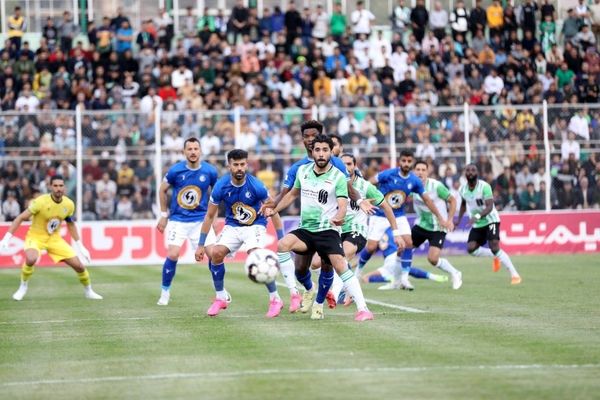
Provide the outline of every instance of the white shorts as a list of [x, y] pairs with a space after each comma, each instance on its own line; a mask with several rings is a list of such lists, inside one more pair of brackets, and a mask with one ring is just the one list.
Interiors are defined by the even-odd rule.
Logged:
[[[166, 242], [168, 246], [176, 246], [181, 247], [186, 239], [189, 239], [194, 250], [197, 248], [199, 240], [201, 228], [203, 221], [193, 222], [169, 221], [166, 228]], [[206, 240], [205, 245], [207, 246], [215, 244], [216, 240], [216, 236], [212, 227], [211, 227]]]
[[377, 270], [383, 278], [387, 281], [392, 281], [394, 277], [394, 271], [396, 267], [397, 259], [396, 254], [389, 254], [384, 260], [384, 265]]
[[234, 227], [236, 226], [226, 225], [221, 232], [217, 239], [216, 244], [227, 247], [231, 253], [236, 253], [243, 245], [246, 250], [251, 250], [257, 248], [264, 248], [267, 243], [267, 232], [265, 226], [260, 225], [244, 226]]
[[[367, 237], [368, 240], [380, 241], [385, 234], [386, 230], [391, 227], [388, 220], [386, 217], [376, 216], [370, 216]], [[396, 217], [396, 222], [401, 235], [411, 235], [411, 229], [406, 216]]]

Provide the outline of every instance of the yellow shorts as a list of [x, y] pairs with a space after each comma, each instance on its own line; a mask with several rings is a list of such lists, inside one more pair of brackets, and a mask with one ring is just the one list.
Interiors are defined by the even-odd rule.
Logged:
[[72, 248], [61, 236], [57, 235], [44, 236], [33, 234], [28, 234], [26, 235], [24, 249], [34, 249], [40, 252], [44, 249], [53, 260], [56, 263], [66, 259], [72, 258], [77, 256], [75, 252]]

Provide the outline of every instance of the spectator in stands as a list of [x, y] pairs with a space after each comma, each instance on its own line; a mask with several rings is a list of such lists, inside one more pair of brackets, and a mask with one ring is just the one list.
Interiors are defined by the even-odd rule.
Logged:
[[368, 36], [371, 32], [371, 23], [375, 20], [375, 16], [368, 10], [364, 9], [364, 2], [360, 0], [356, 4], [356, 10], [352, 12], [350, 20], [352, 24], [352, 33], [358, 37], [359, 35], [364, 34]]
[[446, 28], [448, 25], [449, 20], [448, 13], [445, 9], [443, 9], [440, 1], [436, 1], [434, 4], [434, 8], [431, 12], [429, 18], [430, 27], [433, 33], [438, 40], [442, 40], [446, 35]]
[[96, 201], [95, 208], [96, 206], [95, 212], [99, 220], [109, 220], [113, 218], [115, 208], [114, 197], [108, 190], [100, 192], [100, 197]]
[[79, 28], [74, 22], [70, 12], [66, 10], [63, 14], [63, 18], [62, 22], [58, 28], [58, 37], [60, 41], [60, 45], [61, 49], [64, 53], [68, 54], [71, 50], [74, 37], [80, 32]]
[[21, 42], [23, 35], [27, 28], [27, 24], [25, 18], [21, 13], [21, 6], [15, 6], [14, 11], [14, 15], [10, 16], [7, 20], [8, 26], [8, 38], [10, 42], [12, 48], [17, 52], [21, 49]]
[[520, 196], [519, 209], [521, 210], [530, 211], [537, 210], [541, 209], [541, 201], [540, 192], [536, 191], [532, 182], [528, 182], [526, 186], [526, 190], [522, 191]]
[[2, 213], [4, 217], [4, 221], [9, 222], [13, 221], [21, 212], [21, 208], [13, 192], [9, 192], [5, 199], [2, 203]]
[[596, 188], [589, 186], [589, 179], [584, 176], [579, 181], [579, 186], [576, 190], [576, 194], [575, 205], [577, 209], [583, 209], [598, 208], [600, 199], [599, 198], [600, 194], [596, 192]]
[[425, 28], [427, 27], [429, 19], [429, 14], [424, 4], [424, 0], [417, 0], [416, 6], [412, 9], [411, 16], [411, 21], [413, 33], [417, 42], [421, 43], [424, 37], [425, 33]]

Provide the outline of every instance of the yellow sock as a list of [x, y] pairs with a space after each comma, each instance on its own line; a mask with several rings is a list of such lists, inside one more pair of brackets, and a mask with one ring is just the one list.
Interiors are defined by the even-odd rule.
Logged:
[[91, 282], [89, 273], [87, 269], [86, 269], [82, 272], [78, 272], [77, 274], [81, 283], [85, 286], [91, 285], [90, 284]]
[[26, 264], [23, 264], [21, 272], [21, 280], [25, 282], [29, 280], [34, 271], [34, 266], [30, 266]]

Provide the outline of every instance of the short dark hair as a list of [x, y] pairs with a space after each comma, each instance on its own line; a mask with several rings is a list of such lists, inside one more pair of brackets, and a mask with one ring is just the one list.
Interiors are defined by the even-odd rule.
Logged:
[[327, 143], [331, 151], [332, 148], [333, 150], [334, 145], [333, 141], [331, 137], [323, 134], [318, 134], [313, 141], [313, 146], [317, 143]]
[[414, 157], [414, 155], [413, 151], [408, 149], [405, 149], [400, 152], [400, 157]]
[[244, 150], [240, 149], [234, 149], [227, 153], [227, 161], [229, 162], [232, 160], [238, 160], [247, 159], [248, 157], [248, 152]]
[[188, 143], [198, 143], [200, 146], [200, 142], [198, 138], [194, 137], [188, 137], [184, 142], [184, 149], [185, 149]]
[[322, 135], [324, 127], [322, 123], [316, 120], [308, 120], [310, 121], [305, 121], [301, 126], [301, 133], [304, 134], [304, 131], [310, 129], [315, 129], [319, 132], [317, 133]]
[[336, 139], [340, 144], [341, 145], [343, 144], [342, 139], [342, 137], [340, 135], [336, 134], [329, 134], [328, 136], [333, 139]]
[[354, 155], [350, 153], [343, 153], [340, 157], [340, 158], [347, 157], [351, 158], [354, 164], [356, 164], [356, 159]]
[[424, 160], [420, 159], [418, 160], [414, 163], [414, 167], [415, 167], [419, 164], [422, 164], [426, 166], [427, 169], [428, 167], [428, 165]]
[[50, 179], [50, 184], [52, 185], [55, 180], [60, 180], [64, 181], [64, 177], [63, 176], [59, 174], [54, 174]]

